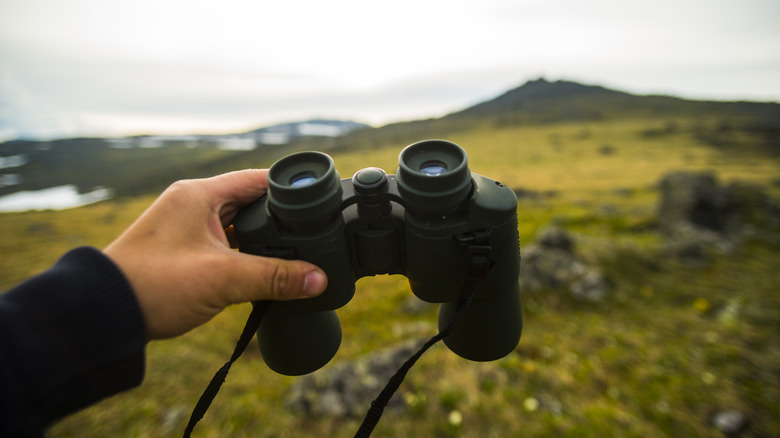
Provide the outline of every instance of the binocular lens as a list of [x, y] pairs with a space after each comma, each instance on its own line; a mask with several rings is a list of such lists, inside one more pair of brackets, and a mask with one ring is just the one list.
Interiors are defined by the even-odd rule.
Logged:
[[432, 160], [426, 162], [421, 165], [420, 171], [425, 174], [429, 176], [438, 176], [442, 174], [447, 171], [447, 165], [440, 161], [436, 160]]
[[301, 187], [306, 187], [312, 185], [316, 181], [317, 177], [313, 172], [306, 171], [298, 174], [292, 177], [289, 184], [291, 188], [292, 187], [296, 188]]
[[472, 182], [471, 174], [467, 164], [467, 153], [457, 144], [442, 140], [426, 140], [408, 146], [400, 154], [397, 174], [398, 188], [410, 211], [427, 214], [431, 213], [440, 214], [446, 214], [458, 208], [471, 192]]
[[271, 166], [268, 176], [269, 188], [268, 192], [270, 208], [279, 218], [292, 225], [298, 225], [308, 223], [315, 223], [333, 215], [340, 205], [342, 192], [339, 175], [336, 171], [331, 157], [323, 153], [317, 152], [303, 152], [284, 157]]

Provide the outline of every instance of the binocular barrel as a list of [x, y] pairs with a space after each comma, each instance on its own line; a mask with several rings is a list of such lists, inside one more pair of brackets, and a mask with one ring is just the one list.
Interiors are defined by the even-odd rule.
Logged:
[[241, 251], [259, 255], [307, 260], [321, 267], [328, 275], [328, 287], [319, 297], [303, 300], [276, 302], [271, 305], [258, 330], [258, 340], [264, 359], [270, 368], [281, 374], [298, 375], [309, 373], [325, 365], [337, 353], [342, 337], [340, 323], [335, 311], [349, 302], [354, 294], [356, 281], [359, 277], [390, 273], [406, 275], [415, 294], [424, 301], [440, 303], [439, 326], [445, 328], [456, 312], [458, 295], [466, 277], [469, 250], [457, 236], [488, 229], [491, 255], [495, 265], [485, 280], [478, 285], [474, 298], [445, 342], [452, 351], [465, 358], [480, 361], [496, 360], [511, 352], [519, 341], [522, 328], [522, 315], [518, 285], [519, 251], [516, 198], [512, 190], [491, 179], [470, 172], [466, 152], [456, 144], [441, 140], [427, 140], [410, 145], [399, 154], [399, 166], [395, 175], [388, 175], [378, 167], [359, 170], [352, 178], [341, 180], [330, 156], [319, 152], [296, 153], [277, 161], [270, 169], [268, 195], [241, 210], [233, 222]]

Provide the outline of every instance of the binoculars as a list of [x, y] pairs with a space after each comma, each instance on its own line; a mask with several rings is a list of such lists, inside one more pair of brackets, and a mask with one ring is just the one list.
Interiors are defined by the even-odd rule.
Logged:
[[393, 176], [374, 166], [360, 170], [351, 178], [341, 180], [331, 157], [321, 152], [301, 152], [283, 158], [271, 166], [268, 175], [269, 188], [266, 195], [241, 210], [234, 219], [233, 224], [240, 251], [261, 256], [306, 260], [322, 268], [328, 276], [328, 286], [320, 296], [309, 299], [272, 302], [257, 331], [259, 345], [266, 364], [275, 372], [286, 375], [302, 375], [315, 371], [330, 361], [340, 346], [342, 335], [340, 323], [335, 310], [347, 304], [355, 294], [355, 283], [358, 278], [380, 274], [403, 274], [408, 278], [412, 292], [423, 301], [439, 304], [439, 329], [447, 326], [457, 312], [459, 291], [468, 277], [469, 242], [475, 234], [488, 235], [492, 268], [477, 285], [471, 302], [459, 316], [454, 329], [444, 340], [449, 349], [464, 358], [476, 361], [493, 361], [513, 352], [521, 336], [522, 316], [518, 278], [520, 260], [516, 197], [513, 190], [491, 179], [469, 172], [466, 151], [456, 144], [441, 140], [426, 140], [408, 146], [400, 153], [397, 173]]

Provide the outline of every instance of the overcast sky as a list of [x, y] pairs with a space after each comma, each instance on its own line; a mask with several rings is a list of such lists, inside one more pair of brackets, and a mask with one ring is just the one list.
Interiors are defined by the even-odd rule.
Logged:
[[209, 0], [0, 0], [0, 140], [27, 137], [240, 132], [271, 124], [317, 117], [349, 119], [377, 125], [397, 121], [440, 116], [495, 96], [534, 78], [566, 79], [643, 94], [659, 93], [699, 99], [780, 101], [780, 0], [621, 0], [409, 0], [379, 1], [353, 0]]

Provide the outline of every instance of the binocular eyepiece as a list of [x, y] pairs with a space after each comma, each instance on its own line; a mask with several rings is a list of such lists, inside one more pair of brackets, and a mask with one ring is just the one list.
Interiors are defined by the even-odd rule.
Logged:
[[494, 267], [478, 286], [471, 304], [462, 314], [454, 330], [444, 341], [451, 350], [464, 358], [481, 361], [496, 360], [511, 352], [519, 341], [522, 329], [522, 315], [518, 285], [519, 251], [516, 198], [512, 190], [491, 179], [469, 172], [466, 151], [454, 143], [441, 140], [427, 140], [410, 145], [401, 152], [396, 174], [389, 175], [379, 168], [364, 168], [348, 179], [341, 179], [330, 156], [320, 152], [302, 152], [283, 158], [270, 167], [268, 195], [241, 210], [233, 222], [240, 251], [259, 255], [306, 260], [321, 267], [328, 276], [328, 288], [317, 298], [272, 303], [258, 330], [258, 340], [265, 362], [276, 372], [288, 375], [306, 374], [323, 366], [337, 353], [341, 340], [341, 326], [335, 311], [351, 301], [358, 278], [380, 274], [402, 274], [408, 277], [413, 293], [425, 302], [442, 303], [439, 314], [439, 327], [447, 327], [456, 310], [458, 295], [467, 275], [465, 268], [470, 252], [466, 237], [476, 232], [489, 233], [489, 248]]
[[341, 202], [341, 186], [338, 174], [335, 169], [333, 161], [330, 156], [319, 152], [304, 152], [285, 157], [273, 165], [269, 170], [268, 179], [269, 186], [268, 197], [273, 212], [280, 221], [290, 224], [299, 224], [316, 223], [324, 219], [329, 215], [335, 213]]
[[450, 142], [433, 140], [415, 144], [404, 149], [399, 156], [399, 167], [397, 173], [399, 191], [408, 208], [420, 212], [435, 212], [439, 214], [446, 214], [457, 208], [468, 195], [472, 188], [471, 173], [467, 164], [467, 156], [465, 150]]

